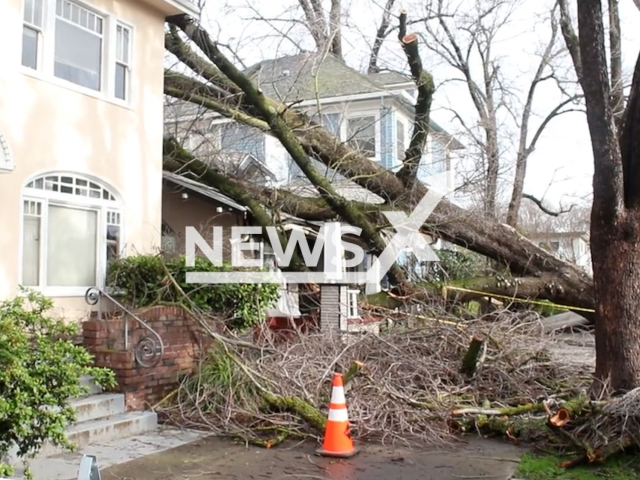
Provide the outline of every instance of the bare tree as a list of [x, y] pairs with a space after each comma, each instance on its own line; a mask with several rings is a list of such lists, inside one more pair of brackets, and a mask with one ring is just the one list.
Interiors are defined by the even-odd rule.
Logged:
[[[472, 147], [478, 151], [483, 173], [481, 177], [482, 193], [485, 214], [489, 217], [496, 217], [501, 172], [505, 169], [507, 152], [515, 150], [515, 169], [513, 185], [507, 216], [507, 223], [513, 226], [517, 225], [518, 213], [523, 197], [527, 163], [545, 129], [554, 118], [573, 109], [568, 107], [577, 100], [577, 96], [569, 95], [546, 115], [537, 127], [533, 129], [534, 103], [537, 88], [544, 82], [556, 79], [553, 64], [560, 52], [558, 45], [558, 27], [555, 10], [550, 13], [548, 21], [550, 28], [549, 39], [542, 52], [536, 69], [526, 91], [526, 99], [520, 103], [518, 93], [512, 90], [501, 69], [501, 58], [495, 48], [500, 32], [507, 26], [514, 11], [521, 3], [502, 0], [475, 3], [474, 10], [459, 12], [443, 0], [436, 0], [434, 7], [435, 20], [426, 23], [427, 46], [448, 65], [460, 73], [460, 78], [446, 80], [463, 82], [477, 114], [477, 120], [464, 118], [455, 107], [450, 109], [469, 139]], [[511, 133], [512, 125], [504, 119], [511, 119], [518, 132], [515, 136]], [[511, 138], [519, 139], [513, 145]]]

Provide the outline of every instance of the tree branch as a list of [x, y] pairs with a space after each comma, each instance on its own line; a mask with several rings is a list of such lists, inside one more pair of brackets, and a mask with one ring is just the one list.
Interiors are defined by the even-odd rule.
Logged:
[[560, 25], [564, 40], [572, 60], [577, 77], [579, 82], [581, 82], [582, 76], [582, 64], [579, 39], [574, 29], [569, 7], [567, 1], [568, 0], [557, 0], [560, 11]]
[[587, 109], [587, 116], [594, 158], [594, 202], [599, 208], [593, 211], [602, 225], [614, 223], [621, 219], [624, 213], [623, 186], [623, 174], [620, 150], [610, 98], [611, 92], [608, 75], [601, 0], [579, 0], [578, 5], [579, 42], [582, 65], [582, 83]]
[[416, 180], [420, 162], [423, 154], [429, 131], [429, 122], [432, 99], [435, 89], [432, 76], [427, 72], [423, 68], [418, 45], [418, 36], [414, 34], [406, 34], [406, 25], [407, 11], [401, 10], [400, 17], [399, 39], [406, 55], [413, 79], [418, 89], [418, 96], [415, 108], [413, 133], [408, 149], [405, 154], [405, 160], [403, 166], [397, 173], [398, 177], [408, 186], [412, 185]]
[[573, 204], [566, 210], [562, 209], [559, 211], [553, 211], [547, 208], [543, 205], [542, 200], [538, 199], [532, 195], [528, 194], [523, 194], [522, 197], [523, 199], [527, 199], [531, 201], [536, 204], [541, 211], [548, 215], [556, 217], [562, 214], [567, 213], [571, 211], [574, 205]]
[[618, 4], [618, 0], [608, 0], [609, 20], [609, 37], [611, 89], [611, 102], [616, 126], [619, 132], [622, 125], [624, 110], [624, 94], [622, 76], [621, 30]]
[[[385, 39], [388, 34], [388, 30], [391, 20], [391, 12], [396, 0], [388, 0], [384, 8], [380, 25], [377, 30], [371, 53], [369, 58], [368, 71], [369, 74], [378, 73], [380, 70], [378, 66], [379, 54]], [[406, 23], [404, 27], [406, 31]]]
[[343, 55], [342, 50], [341, 16], [341, 0], [331, 0], [330, 19], [331, 52], [340, 59]]

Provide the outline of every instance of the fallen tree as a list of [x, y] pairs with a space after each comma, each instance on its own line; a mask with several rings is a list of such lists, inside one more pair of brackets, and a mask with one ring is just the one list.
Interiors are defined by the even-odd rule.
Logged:
[[[305, 219], [305, 214], [317, 219], [319, 214], [344, 218], [345, 212], [353, 218], [363, 212], [362, 206], [346, 201], [314, 180], [314, 173], [305, 160], [313, 158], [384, 199], [386, 208], [411, 212], [427, 191], [427, 187], [415, 180], [415, 159], [424, 146], [424, 120], [428, 121], [429, 103], [426, 99], [430, 91], [427, 85], [430, 78], [412, 58], [417, 54], [417, 37], [410, 35], [401, 36], [414, 78], [422, 94], [416, 107], [416, 117], [422, 126], [414, 131], [404, 168], [396, 174], [367, 159], [308, 118], [304, 113], [261, 95], [258, 103], [254, 97], [245, 95], [252, 82], [241, 72], [229, 68], [230, 64], [204, 29], [187, 16], [169, 18], [172, 28], [166, 38], [166, 48], [192, 70], [196, 78], [168, 71], [165, 80], [165, 92], [175, 98], [200, 105], [219, 114], [284, 139], [289, 152], [321, 194], [324, 204], [311, 209], [309, 199], [288, 194], [287, 202], [301, 205], [298, 216]], [[488, 221], [443, 199], [423, 226], [423, 231], [493, 259], [516, 275], [526, 277], [522, 280], [537, 297], [582, 308], [593, 308], [592, 281], [583, 270], [548, 253], [506, 225]], [[164, 153], [174, 161], [178, 155], [182, 171], [192, 169], [194, 159], [175, 149]], [[202, 177], [204, 181], [226, 193], [231, 190], [222, 183], [242, 185], [228, 175], [224, 180]], [[504, 285], [498, 286], [487, 285], [488, 292], [521, 296], [517, 288], [504, 289]], [[371, 230], [362, 237], [377, 254], [381, 246]], [[365, 223], [380, 226], [380, 206], [371, 206], [368, 210], [376, 210]], [[196, 52], [180, 38], [178, 28], [196, 45], [206, 58]], [[234, 199], [244, 204], [241, 197], [230, 195]], [[269, 201], [268, 195], [263, 193], [259, 198]], [[306, 159], [297, 149], [298, 145], [306, 155]], [[195, 170], [202, 174], [201, 164]]]
[[[451, 442], [460, 429], [473, 433], [483, 418], [496, 417], [488, 423], [503, 422], [505, 415], [526, 423], [524, 415], [545, 413], [541, 398], [547, 398], [551, 392], [572, 412], [579, 410], [570, 406], [590, 382], [588, 373], [576, 367], [553, 362], [546, 348], [547, 340], [538, 321], [519, 322], [514, 328], [514, 315], [505, 311], [500, 320], [489, 325], [480, 321], [459, 324], [443, 312], [439, 316], [416, 329], [399, 328], [384, 335], [367, 334], [353, 337], [347, 342], [339, 335], [300, 334], [293, 342], [283, 343], [276, 335], [266, 332], [259, 346], [218, 335], [206, 325], [212, 320], [202, 312], [194, 311], [194, 318], [216, 341], [194, 374], [185, 380], [172, 397], [154, 408], [168, 421], [187, 428], [200, 428], [269, 448], [289, 437], [320, 438], [323, 434], [331, 396], [332, 373], [342, 370], [348, 379], [347, 401], [352, 432], [355, 438], [423, 443]], [[485, 337], [486, 360], [476, 363], [473, 378], [462, 372], [470, 340]], [[507, 434], [496, 426], [492, 434]], [[193, 307], [185, 296], [185, 308]]]

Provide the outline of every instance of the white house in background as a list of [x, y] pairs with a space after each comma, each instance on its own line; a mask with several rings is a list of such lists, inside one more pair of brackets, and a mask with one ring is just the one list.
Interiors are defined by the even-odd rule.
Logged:
[[528, 235], [529, 239], [533, 241], [541, 247], [560, 258], [571, 262], [585, 269], [588, 273], [592, 274], [592, 268], [589, 239], [589, 233], [582, 231], [570, 231], [566, 232], [545, 232], [532, 234]]
[[[313, 120], [387, 169], [395, 170], [400, 167], [410, 140], [417, 92], [412, 78], [393, 72], [366, 75], [359, 73], [331, 54], [305, 53], [261, 62], [245, 70], [266, 95], [305, 112]], [[198, 157], [259, 183], [292, 191], [298, 195], [314, 197], [320, 196], [277, 139], [250, 127], [227, 119], [194, 104], [168, 99], [165, 110], [165, 133], [177, 138]], [[457, 152], [464, 148], [462, 144], [432, 120], [427, 145], [418, 170], [418, 178], [445, 193], [453, 191], [456, 185], [454, 175]], [[319, 162], [315, 162], [318, 169], [331, 179], [334, 186], [345, 198], [372, 203], [383, 203], [382, 199], [335, 172], [330, 171]], [[304, 228], [309, 237], [317, 236], [318, 225], [308, 222], [294, 228]], [[374, 261], [370, 253], [355, 270], [366, 271]]]
[[[359, 73], [331, 54], [306, 53], [260, 62], [245, 71], [266, 95], [303, 111], [342, 140], [365, 152], [370, 159], [389, 169], [399, 168], [410, 140], [416, 97], [416, 87], [412, 79], [396, 72], [390, 72], [367, 75]], [[306, 181], [297, 166], [277, 139], [248, 126], [231, 121], [195, 105], [168, 99], [165, 111], [166, 132], [184, 141], [186, 146], [198, 156], [233, 162], [235, 168], [248, 172], [272, 186], [298, 188], [301, 180]], [[426, 150], [421, 162], [418, 175], [421, 181], [442, 173], [441, 184], [432, 186], [450, 191], [455, 187], [454, 170], [457, 152], [465, 147], [432, 120]], [[353, 183], [334, 173], [329, 173], [336, 182], [358, 189]]]

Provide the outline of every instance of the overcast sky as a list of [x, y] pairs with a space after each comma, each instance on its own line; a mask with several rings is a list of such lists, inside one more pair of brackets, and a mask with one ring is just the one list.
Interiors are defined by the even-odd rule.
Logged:
[[[221, 42], [230, 44], [247, 65], [261, 60], [299, 52], [296, 43], [309, 50], [314, 50], [308, 32], [285, 19], [303, 18], [295, 0], [208, 0], [202, 21]], [[570, 113], [555, 119], [545, 131], [529, 161], [524, 192], [543, 197], [550, 206], [571, 203], [571, 197], [587, 195], [591, 190], [593, 163], [586, 121], [583, 113]], [[530, 80], [539, 62], [538, 54], [551, 35], [548, 20], [552, 0], [522, 0], [522, 5], [515, 9], [495, 46], [503, 74], [524, 101]], [[380, 21], [384, 0], [342, 0], [348, 26], [343, 27], [344, 45], [346, 60], [354, 68], [364, 70], [377, 25]], [[421, 50], [424, 63], [433, 73], [437, 88], [432, 114], [434, 120], [454, 133], [460, 129], [448, 109], [452, 109], [468, 120], [476, 118], [468, 93], [460, 85], [446, 81], [452, 72], [422, 46]], [[620, 0], [623, 38], [623, 68], [630, 76], [640, 48], [640, 13], [631, 0]], [[556, 106], [561, 97], [559, 91], [550, 83], [538, 89], [534, 106], [536, 118], [533, 123], [534, 130], [544, 116]], [[381, 57], [381, 67], [405, 68], [406, 62], [396, 37], [392, 34], [386, 42]], [[424, 0], [398, 1], [398, 11], [402, 6], [409, 11], [409, 18], [423, 15]], [[563, 67], [569, 72], [570, 64], [564, 62]], [[475, 0], [456, 0], [462, 4]], [[270, 22], [260, 21], [258, 17], [267, 18]]]

